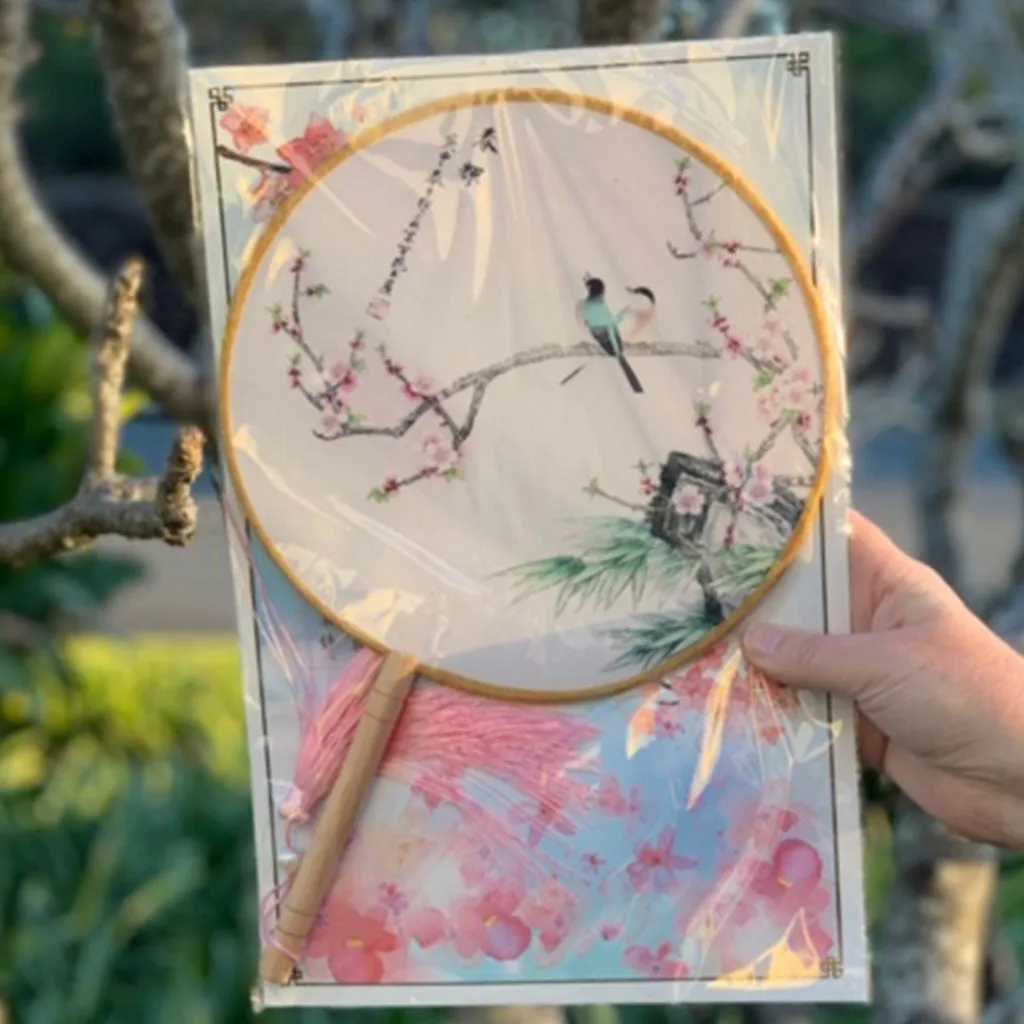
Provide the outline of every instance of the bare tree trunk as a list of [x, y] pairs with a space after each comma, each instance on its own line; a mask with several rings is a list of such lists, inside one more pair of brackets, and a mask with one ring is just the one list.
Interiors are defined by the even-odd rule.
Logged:
[[994, 848], [960, 839], [906, 800], [899, 801], [894, 826], [895, 877], [886, 900], [888, 907], [876, 956], [876, 1021], [882, 1024], [973, 1024], [981, 1019], [983, 990], [982, 981], [992, 901], [998, 877], [998, 857]]

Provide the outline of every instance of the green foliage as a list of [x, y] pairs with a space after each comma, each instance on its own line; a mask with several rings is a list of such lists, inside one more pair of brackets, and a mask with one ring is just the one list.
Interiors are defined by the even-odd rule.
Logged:
[[[92, 409], [88, 389], [89, 355], [87, 347], [64, 323], [56, 319], [39, 295], [0, 269], [0, 523], [50, 512], [73, 495], [82, 478], [88, 441], [88, 421]], [[80, 618], [108, 599], [117, 588], [137, 574], [134, 562], [84, 554], [19, 568], [0, 566], [0, 613], [9, 612], [47, 628], [57, 627], [71, 612]], [[124, 457], [119, 466], [125, 473], [136, 470], [135, 460]], [[140, 407], [136, 396], [127, 396], [126, 411]]]
[[628, 592], [637, 604], [649, 590], [659, 591], [677, 587], [691, 577], [696, 567], [695, 561], [655, 536], [643, 520], [623, 517], [601, 517], [583, 521], [578, 534], [579, 554], [554, 556], [513, 567], [502, 574], [515, 577], [521, 598], [549, 590], [557, 591], [556, 614], [562, 613], [574, 599], [580, 608], [590, 602], [606, 610]]
[[858, 174], [930, 84], [932, 74], [929, 47], [910, 45], [901, 37], [864, 29], [849, 28], [842, 33], [839, 48], [843, 94], [846, 145], [853, 169]]
[[625, 648], [622, 654], [611, 666], [612, 670], [623, 669], [643, 671], [674, 657], [699, 640], [718, 624], [703, 615], [694, 615], [682, 618], [677, 616], [661, 614], [650, 614], [640, 617], [639, 625], [608, 630], [608, 637], [615, 645]]

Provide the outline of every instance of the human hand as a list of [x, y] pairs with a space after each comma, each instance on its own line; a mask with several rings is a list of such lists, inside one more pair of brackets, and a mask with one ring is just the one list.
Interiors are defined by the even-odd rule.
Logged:
[[852, 533], [850, 551], [853, 634], [821, 636], [764, 624], [749, 627], [742, 640], [749, 662], [777, 682], [808, 690], [850, 696], [857, 704], [859, 743], [863, 762], [882, 771], [925, 811], [968, 838], [1003, 846], [1024, 848], [1024, 658], [989, 630], [934, 571], [901, 551], [879, 528], [859, 514], [851, 513]]

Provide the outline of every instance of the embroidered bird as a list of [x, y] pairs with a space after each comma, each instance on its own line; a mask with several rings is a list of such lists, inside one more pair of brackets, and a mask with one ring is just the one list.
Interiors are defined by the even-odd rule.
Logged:
[[[624, 346], [644, 329], [653, 318], [656, 301], [653, 292], [644, 286], [626, 289], [631, 303], [614, 315], [608, 306], [605, 297], [605, 286], [602, 280], [587, 275], [584, 279], [587, 290], [587, 297], [577, 304], [577, 317], [581, 325], [607, 354], [617, 359], [634, 393], [643, 393], [643, 387], [625, 357]], [[582, 366], [562, 380], [563, 386], [583, 371]]]

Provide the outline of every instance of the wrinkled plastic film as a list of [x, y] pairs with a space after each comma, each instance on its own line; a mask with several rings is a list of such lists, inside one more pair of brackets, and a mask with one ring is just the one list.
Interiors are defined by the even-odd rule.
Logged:
[[785, 690], [751, 670], [737, 648], [739, 624], [756, 618], [838, 633], [850, 628], [845, 525], [848, 496], [833, 51], [830, 36], [812, 36], [457, 59], [195, 71], [191, 76], [195, 171], [221, 395], [225, 504], [243, 652], [264, 946], [269, 945], [293, 873], [350, 749], [384, 652], [407, 652], [421, 664], [364, 810], [288, 986], [263, 985], [262, 1005], [864, 1001], [868, 984], [853, 716], [844, 702]]

